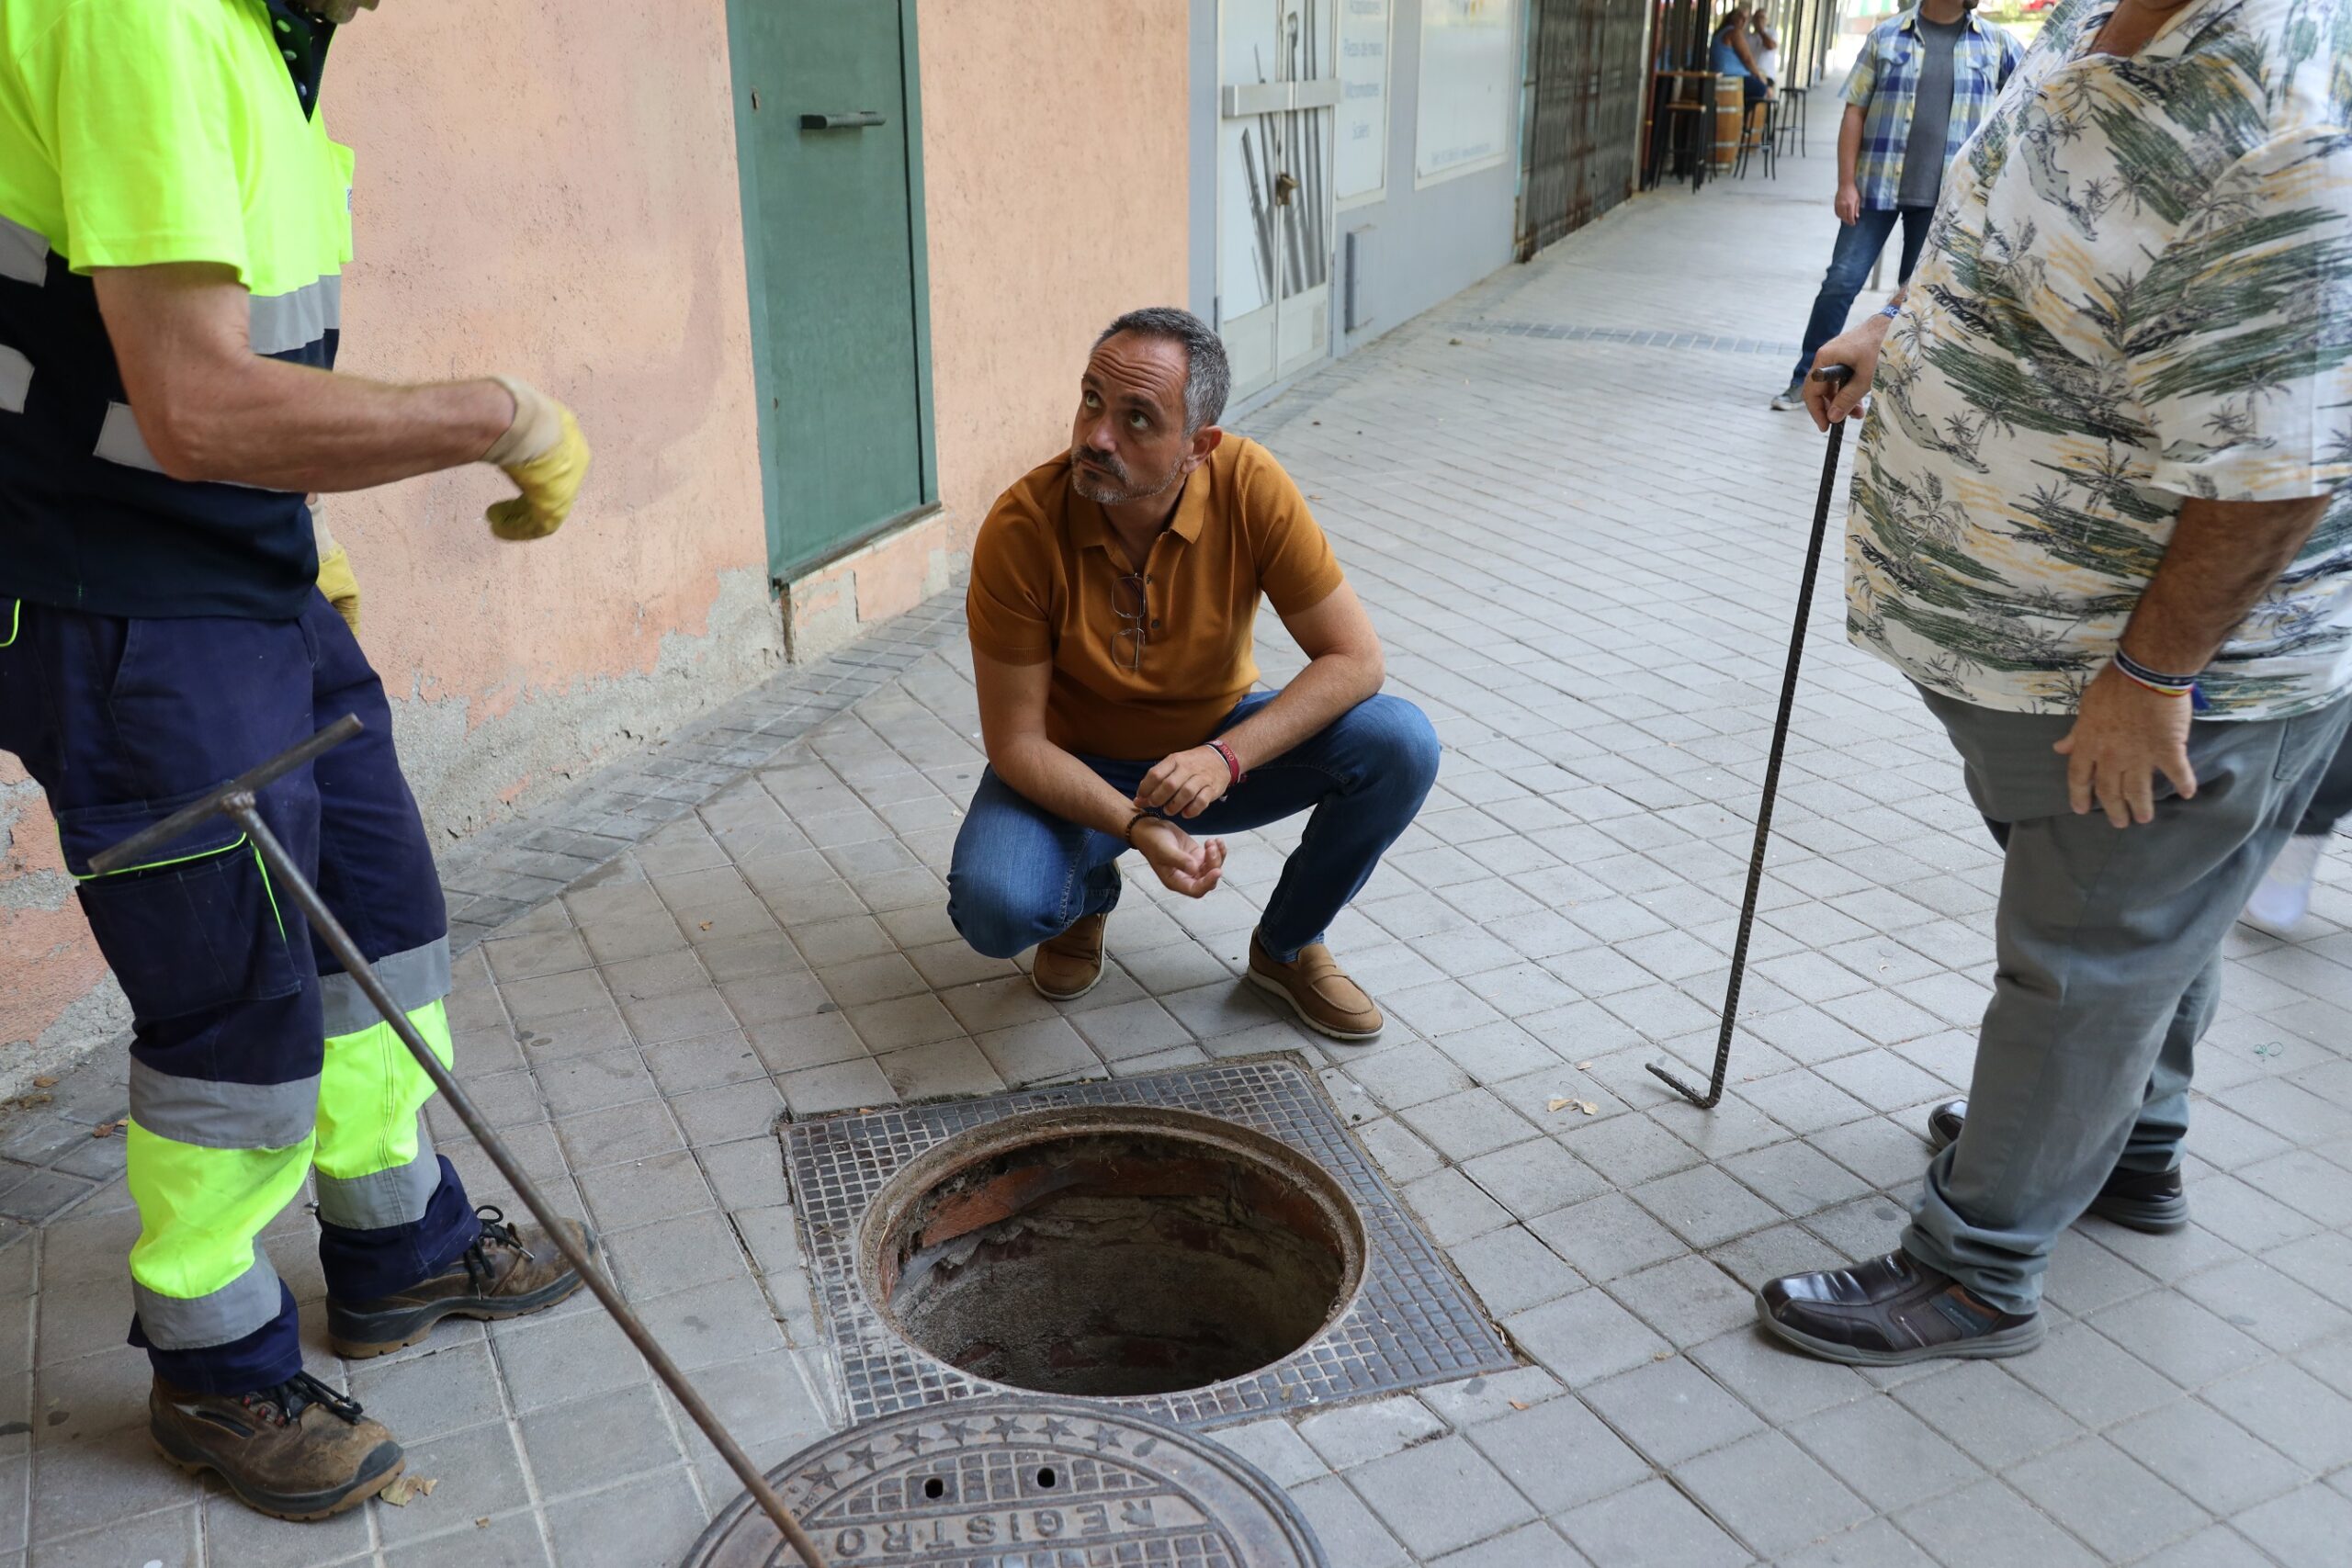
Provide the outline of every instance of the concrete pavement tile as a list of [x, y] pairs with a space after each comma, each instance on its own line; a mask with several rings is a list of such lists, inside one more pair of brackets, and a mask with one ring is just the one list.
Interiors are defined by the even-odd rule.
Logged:
[[1510, 1224], [1510, 1214], [1457, 1170], [1446, 1168], [1403, 1185], [1401, 1194], [1432, 1239], [1444, 1247], [1450, 1247]]
[[1461, 1431], [1554, 1399], [1565, 1393], [1560, 1383], [1549, 1373], [1538, 1367], [1519, 1367], [1511, 1371], [1430, 1385], [1418, 1391], [1418, 1396], [1453, 1427]]
[[1536, 1128], [1487, 1089], [1474, 1089], [1415, 1106], [1399, 1113], [1404, 1121], [1449, 1160], [1461, 1164], [1539, 1136]]
[[1731, 1538], [1669, 1483], [1653, 1480], [1573, 1510], [1555, 1521], [1561, 1530], [1593, 1563], [1604, 1564], [1640, 1562], [1657, 1568], [1731, 1568], [1752, 1562], [1752, 1553]]
[[2272, 1359], [2226, 1378], [2202, 1390], [2201, 1398], [2309, 1471], [2326, 1472], [2352, 1463], [2352, 1402], [2290, 1361]]
[[1397, 1395], [1367, 1404], [1341, 1406], [1310, 1416], [1298, 1424], [1298, 1435], [1330, 1469], [1342, 1471], [1383, 1458], [1441, 1436], [1447, 1428], [1429, 1409], [1408, 1395]]
[[1935, 1568], [1935, 1562], [1916, 1543], [1904, 1536], [1890, 1520], [1878, 1518], [1779, 1558], [1774, 1568]]
[[1103, 1066], [1086, 1042], [1064, 1018], [1050, 1015], [1040, 1020], [985, 1032], [974, 1042], [1004, 1084], [1015, 1086], [1080, 1077], [1100, 1077]]
[[1627, 1188], [1697, 1165], [1702, 1156], [1687, 1143], [1645, 1115], [1623, 1115], [1571, 1123], [1560, 1137], [1569, 1152], [1619, 1187]]
[[2108, 1435], [2116, 1446], [2191, 1500], [2218, 1517], [2225, 1517], [2292, 1489], [2302, 1478], [2301, 1467], [2206, 1404], [2186, 1399], [2112, 1428]]
[[818, 968], [817, 975], [834, 1001], [846, 1010], [924, 993], [927, 989], [920, 974], [896, 952]]
[[556, 1122], [557, 1134], [572, 1168], [581, 1173], [606, 1165], [640, 1160], [684, 1146], [680, 1133], [666, 1104], [659, 1100], [648, 1100], [563, 1118]]
[[1471, 1079], [1458, 1066], [1425, 1041], [1408, 1038], [1393, 1044], [1383, 1044], [1369, 1054], [1347, 1057], [1344, 1070], [1392, 1111], [1399, 1111], [1471, 1088]]
[[1736, 1236], [1770, 1226], [1781, 1218], [1778, 1211], [1713, 1166], [1704, 1166], [1653, 1180], [1633, 1190], [1632, 1198], [1699, 1250], [1718, 1246]]
[[1554, 1139], [1519, 1144], [1465, 1161], [1461, 1168], [1483, 1190], [1523, 1219], [1542, 1215], [1601, 1194], [1608, 1183]]
[[649, 1299], [634, 1302], [644, 1323], [681, 1368], [691, 1371], [784, 1345], [781, 1331], [764, 1296], [746, 1274]]
[[1754, 1293], [1709, 1258], [1685, 1256], [1611, 1280], [1605, 1287], [1611, 1295], [1678, 1348], [1690, 1348], [1754, 1321]]
[[1892, 1392], [1892, 1397], [1922, 1419], [1932, 1430], [1988, 1468], [1998, 1472], [2081, 1436], [2082, 1424], [2003, 1367], [1989, 1361], [1952, 1364], [1929, 1376], [1908, 1382]]
[[701, 1148], [694, 1152], [721, 1208], [733, 1211], [765, 1207], [788, 1202], [790, 1195], [781, 1148], [775, 1138], [756, 1138]]
[[2097, 1314], [2088, 1321], [2126, 1350], [2187, 1388], [2196, 1388], [2267, 1359], [2263, 1347], [2190, 1299], [2169, 1292], [2150, 1292]]
[[206, 1561], [198, 1540], [201, 1510], [191, 1504], [135, 1518], [119, 1519], [96, 1531], [36, 1543], [30, 1558], [17, 1557], [17, 1563], [29, 1562], [40, 1568], [117, 1568], [118, 1564], [160, 1563], [164, 1568], [194, 1568]]
[[1515, 1022], [1503, 1021], [1442, 1036], [1433, 1043], [1475, 1079], [1483, 1084], [1499, 1083], [1534, 1073], [1558, 1070], [1562, 1059], [1550, 1046]]
[[538, 1409], [520, 1423], [525, 1445], [542, 1496], [557, 1498], [604, 1489], [615, 1482], [678, 1463], [682, 1455], [663, 1418], [653, 1383], [649, 1381]]
[[1572, 1387], [1581, 1387], [1671, 1352], [1668, 1344], [1599, 1289], [1588, 1289], [1506, 1319], [1504, 1325], [1521, 1348]]
[[1351, 1568], [1413, 1568], [1407, 1551], [1340, 1477], [1331, 1475], [1292, 1489], [1291, 1499], [1304, 1514], [1330, 1562], [1349, 1563]]
[[1707, 1257], [1752, 1291], [1781, 1276], [1840, 1267], [1850, 1260], [1845, 1254], [1797, 1224], [1788, 1224], [1758, 1232], [1711, 1250]]
[[976, 1043], [959, 1037], [879, 1055], [876, 1064], [901, 1100], [910, 1103], [924, 1100], [985, 1095], [1003, 1092], [1007, 1085]]
[[745, 1034], [767, 1072], [779, 1077], [796, 1072], [861, 1059], [870, 1053], [843, 1015], [835, 1010], [808, 1018], [746, 1028]]
[[[533, 1077], [548, 1108], [559, 1119], [652, 1098], [659, 1093], [639, 1052], [634, 1048], [571, 1057], [538, 1066]], [[503, 1125], [514, 1120], [544, 1120], [542, 1115], [492, 1119], [493, 1125]], [[476, 1103], [481, 1103], [480, 1085], [475, 1088]]]
[[[1394, 1118], [1378, 1118], [1356, 1125], [1354, 1134], [1387, 1181], [1398, 1187], [1436, 1171], [1442, 1165], [1438, 1156], [1411, 1131]], [[127, 1286], [123, 1294], [128, 1299]]]
[[704, 1512], [684, 1465], [608, 1490], [565, 1502], [549, 1503], [545, 1510], [556, 1557], [568, 1568], [643, 1568], [644, 1564], [665, 1561], [680, 1541], [690, 1541], [704, 1525]]
[[1886, 1117], [1873, 1117], [1813, 1132], [1805, 1136], [1805, 1143], [1851, 1171], [1875, 1190], [1908, 1193], [1921, 1180], [1929, 1155], [1923, 1130]]
[[600, 1309], [552, 1318], [522, 1319], [493, 1325], [489, 1341], [506, 1386], [513, 1409], [519, 1416], [593, 1393], [631, 1385], [648, 1376], [644, 1362], [616, 1324]]
[[605, 1235], [609, 1269], [629, 1300], [641, 1301], [681, 1289], [748, 1275], [750, 1267], [728, 1217], [713, 1210]]
[[1427, 1561], [1533, 1518], [1535, 1510], [1479, 1451], [1460, 1436], [1450, 1436], [1369, 1462], [1348, 1478], [1392, 1531], [1421, 1560]]
[[1673, 1467], [1678, 1479], [1717, 1519], [1767, 1556], [1791, 1551], [1857, 1525], [1871, 1516], [1871, 1508], [1779, 1432], [1764, 1431]]
[[1692, 1362], [1679, 1357], [1651, 1362], [1581, 1390], [1583, 1399], [1622, 1436], [1633, 1443], [1654, 1463], [1667, 1468], [1763, 1430], [1756, 1416]]
[[1144, 998], [1102, 1009], [1082, 1011], [1069, 1020], [1106, 1061], [1115, 1063], [1192, 1043], [1192, 1034], [1154, 998]]
[[1615, 1279], [1686, 1253], [1686, 1246], [1630, 1199], [1615, 1192], [1530, 1221], [1528, 1228], [1586, 1278], [1598, 1281]]
[[2104, 1438], [2091, 1435], [2010, 1469], [2007, 1478], [2012, 1486], [2110, 1561], [2130, 1561], [2201, 1529], [2211, 1521], [2204, 1510]]
[[692, 1213], [713, 1207], [711, 1190], [692, 1154], [681, 1149], [587, 1171], [578, 1179], [591, 1219], [601, 1230], [613, 1231]]
[[828, 1066], [810, 1067], [782, 1075], [776, 1079], [793, 1116], [803, 1117], [896, 1103], [896, 1094], [873, 1060], [861, 1058]]
[[729, 1029], [709, 1035], [676, 1041], [643, 1052], [644, 1062], [662, 1095], [673, 1096], [766, 1077], [768, 1070], [741, 1030]]
[[2245, 1537], [2224, 1525], [2215, 1525], [2143, 1561], [2143, 1568], [2269, 1568], [2273, 1561], [2249, 1543]]
[[1286, 1420], [1268, 1419], [1218, 1430], [1216, 1442], [1256, 1466], [1279, 1486], [1288, 1491], [1330, 1473], [1328, 1465], [1299, 1436], [1297, 1430]]
[[[322, 1564], [367, 1563], [372, 1561], [372, 1525], [369, 1507], [356, 1508], [331, 1519], [308, 1522], [297, 1528], [250, 1510], [221, 1488], [209, 1486], [199, 1511], [207, 1562], [214, 1564], [236, 1564], [240, 1568], [316, 1568]], [[121, 1557], [97, 1557], [97, 1562], [139, 1564], [147, 1560], [128, 1553]]]
[[458, 1528], [469, 1537], [475, 1533], [472, 1520], [529, 1505], [530, 1495], [513, 1434], [503, 1421], [448, 1433], [421, 1443], [404, 1443], [409, 1476], [437, 1479], [435, 1493], [401, 1508], [372, 1504], [386, 1548], [401, 1546]]
[[1582, 1568], [1586, 1562], [1549, 1524], [1534, 1523], [1443, 1557], [1434, 1568]]
[[406, 1446], [458, 1430], [504, 1419], [504, 1410], [486, 1340], [424, 1348], [414, 1357], [353, 1364], [347, 1392]]
[[2352, 1502], [2326, 1487], [2315, 1483], [2306, 1484], [2293, 1493], [2244, 1513], [2231, 1521], [2235, 1529], [2284, 1564], [2317, 1564], [2335, 1562], [2341, 1557], [2346, 1540], [2352, 1538]]
[[1801, 1140], [1791, 1139], [1734, 1156], [1724, 1161], [1724, 1168], [1786, 1213], [1799, 1218], [1864, 1195], [1870, 1189], [1851, 1172]]
[[1524, 1228], [1513, 1224], [1452, 1247], [1449, 1258], [1490, 1313], [1500, 1315], [1520, 1312], [1582, 1288], [1587, 1281]]
[[1602, 1423], [1586, 1405], [1571, 1398], [1559, 1397], [1473, 1427], [1467, 1436], [1520, 1491], [1545, 1514], [1556, 1516], [1650, 1479], [1653, 1467]]
[[1891, 1395], [1881, 1393], [1816, 1414], [1787, 1426], [1789, 1435], [1849, 1487], [1880, 1511], [1890, 1513], [1984, 1479], [1984, 1470]]

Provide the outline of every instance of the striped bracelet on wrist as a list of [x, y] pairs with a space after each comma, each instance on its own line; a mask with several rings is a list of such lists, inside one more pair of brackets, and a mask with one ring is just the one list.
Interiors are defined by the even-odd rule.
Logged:
[[2193, 697], [2197, 691], [2197, 677], [2162, 673], [2140, 663], [2118, 647], [2112, 656], [2115, 668], [2127, 678], [2143, 686], [2168, 696]]

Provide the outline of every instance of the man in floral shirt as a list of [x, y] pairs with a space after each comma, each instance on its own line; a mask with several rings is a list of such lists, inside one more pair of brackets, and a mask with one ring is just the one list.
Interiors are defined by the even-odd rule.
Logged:
[[1914, 681], [1960, 750], [1972, 795], [2007, 852], [1996, 927], [1999, 964], [1967, 1100], [1938, 1108], [1936, 1155], [1898, 1250], [1854, 1268], [1771, 1280], [1758, 1301], [1769, 1331], [1815, 1354], [1860, 1365], [2016, 1354], [2041, 1341], [2040, 1283], [2055, 1235], [2086, 1210], [2143, 1231], [2178, 1230], [2188, 1219], [2180, 1167], [2193, 1048], [2218, 1006], [2221, 939], [2300, 817], [2352, 710], [2352, 2], [2335, 0], [2064, 0], [1950, 176], [1917, 276], [1894, 308], [1825, 345], [1816, 363], [1856, 367], [1843, 390], [1815, 382], [1808, 402], [1826, 428], [1875, 388], [1855, 475], [1848, 565], [1850, 636]]

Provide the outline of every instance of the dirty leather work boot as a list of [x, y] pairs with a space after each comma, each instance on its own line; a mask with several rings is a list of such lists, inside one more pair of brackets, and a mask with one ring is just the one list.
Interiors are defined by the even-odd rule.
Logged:
[[383, 1425], [365, 1417], [360, 1404], [301, 1372], [283, 1384], [239, 1396], [196, 1393], [155, 1379], [150, 1395], [151, 1436], [164, 1455], [191, 1473], [212, 1470], [242, 1503], [261, 1513], [290, 1520], [315, 1520], [341, 1512], [376, 1495], [402, 1472], [403, 1451]]
[[1058, 935], [1036, 947], [1031, 976], [1034, 987], [1041, 996], [1053, 1000], [1071, 1000], [1087, 994], [1102, 977], [1108, 912], [1081, 918]]
[[[423, 1339], [438, 1321], [450, 1316], [492, 1320], [526, 1316], [562, 1301], [582, 1287], [582, 1278], [538, 1227], [508, 1225], [497, 1206], [484, 1205], [478, 1210], [481, 1235], [451, 1269], [396, 1294], [367, 1302], [326, 1301], [330, 1341], [336, 1354], [347, 1359], [369, 1359], [403, 1348]], [[577, 1221], [565, 1221], [574, 1237], [592, 1258], [595, 1249], [594, 1234]]]

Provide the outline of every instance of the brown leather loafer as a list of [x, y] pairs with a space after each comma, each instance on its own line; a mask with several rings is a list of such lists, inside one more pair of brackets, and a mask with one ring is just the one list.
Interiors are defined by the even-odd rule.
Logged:
[[404, 1452], [383, 1425], [366, 1417], [359, 1404], [300, 1372], [284, 1384], [239, 1396], [202, 1394], [155, 1379], [150, 1395], [150, 1436], [164, 1456], [191, 1474], [211, 1470], [241, 1502], [256, 1511], [279, 1518], [311, 1521], [340, 1513], [379, 1494], [402, 1472]]
[[1031, 976], [1035, 989], [1048, 999], [1066, 1002], [1086, 995], [1102, 977], [1107, 930], [1107, 913], [1083, 917], [1057, 936], [1036, 947]]
[[[2188, 1218], [2182, 1168], [2177, 1166], [2162, 1173], [2145, 1173], [2118, 1169], [2110, 1174], [2087, 1211], [2123, 1226], [2148, 1234], [2169, 1234], [2185, 1228]], [[1940, 1102], [1929, 1111], [1928, 1122], [1931, 1149], [1938, 1153], [1957, 1140], [1965, 1123], [1968, 1101], [1963, 1098]]]
[[[527, 1315], [557, 1303], [582, 1288], [583, 1279], [539, 1227], [508, 1225], [498, 1207], [481, 1207], [481, 1235], [451, 1269], [395, 1295], [357, 1303], [327, 1298], [329, 1341], [336, 1354], [349, 1360], [379, 1357], [418, 1343], [445, 1317], [498, 1320]], [[596, 1246], [594, 1234], [577, 1221], [567, 1221], [573, 1237], [592, 1258]]]
[[1296, 959], [1288, 964], [1274, 961], [1253, 931], [1250, 949], [1249, 977], [1260, 987], [1287, 1001], [1309, 1027], [1333, 1039], [1357, 1043], [1375, 1038], [1385, 1027], [1385, 1017], [1367, 994], [1341, 971], [1327, 946], [1317, 942], [1302, 949]]
[[1894, 1366], [1934, 1358], [1991, 1359], [2025, 1353], [2040, 1344], [2047, 1329], [2041, 1314], [2013, 1314], [1984, 1302], [1953, 1280], [1897, 1251], [1848, 1269], [1789, 1276], [1770, 1281], [1757, 1293], [1759, 1322], [1775, 1337], [1822, 1359], [1860, 1366]]

